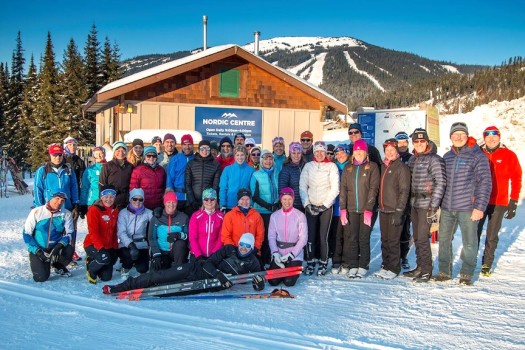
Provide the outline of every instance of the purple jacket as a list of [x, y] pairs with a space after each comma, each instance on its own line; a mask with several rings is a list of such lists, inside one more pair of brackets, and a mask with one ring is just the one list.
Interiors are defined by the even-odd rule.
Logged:
[[208, 257], [223, 246], [221, 238], [222, 225], [224, 217], [223, 213], [217, 210], [213, 214], [209, 215], [204, 209], [200, 209], [192, 215], [189, 224], [189, 230], [190, 252], [197, 258], [201, 256]]
[[268, 233], [268, 239], [271, 252], [273, 253], [277, 252], [282, 255], [285, 255], [291, 252], [295, 255], [295, 260], [303, 261], [303, 249], [307, 242], [308, 234], [308, 229], [305, 214], [294, 208], [289, 212], [285, 212], [281, 209], [273, 213], [270, 218]]

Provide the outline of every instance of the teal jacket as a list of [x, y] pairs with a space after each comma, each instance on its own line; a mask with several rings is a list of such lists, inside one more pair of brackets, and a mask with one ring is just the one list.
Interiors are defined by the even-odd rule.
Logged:
[[279, 199], [278, 192], [278, 173], [274, 167], [269, 171], [261, 168], [253, 173], [250, 182], [250, 188], [253, 197], [254, 207], [260, 214], [269, 214], [273, 212], [269, 207], [278, 203]]
[[80, 205], [92, 205], [99, 197], [99, 179], [103, 163], [95, 163], [87, 168], [84, 172], [82, 177], [80, 197]]

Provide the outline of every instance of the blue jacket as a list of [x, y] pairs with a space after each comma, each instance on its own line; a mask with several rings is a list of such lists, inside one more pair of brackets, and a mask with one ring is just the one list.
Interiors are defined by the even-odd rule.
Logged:
[[194, 155], [193, 151], [190, 155], [186, 155], [182, 152], [179, 152], [169, 160], [169, 163], [167, 169], [167, 174], [166, 189], [171, 189], [176, 193], [178, 200], [186, 200], [185, 179], [185, 172], [188, 162], [194, 159]]
[[492, 182], [489, 161], [473, 138], [469, 137], [466, 145], [458, 150], [453, 148], [444, 155], [443, 159], [445, 164], [447, 184], [441, 207], [443, 210], [452, 211], [469, 212], [475, 209], [485, 212], [492, 189]]
[[84, 205], [92, 205], [99, 197], [99, 179], [103, 163], [95, 163], [87, 168], [84, 172], [82, 178], [79, 204]]
[[[339, 217], [340, 215], [340, 208], [339, 195], [338, 195], [335, 200], [333, 207], [333, 216]], [[338, 168], [340, 181], [341, 181], [341, 177], [343, 172], [344, 167], [348, 164], [349, 160], [343, 163], [341, 163], [336, 160], [335, 163]]]
[[44, 205], [32, 209], [26, 220], [23, 230], [23, 238], [29, 252], [35, 254], [38, 249], [42, 249], [48, 253], [56, 244], [61, 243], [65, 246], [70, 243], [74, 231], [72, 215], [70, 211], [62, 209], [55, 213], [50, 212]]
[[219, 192], [220, 208], [225, 207], [230, 209], [236, 206], [238, 202], [237, 197], [237, 193], [240, 188], [250, 188], [250, 179], [255, 170], [249, 165], [246, 162], [240, 165], [236, 162], [231, 165], [225, 167], [221, 175], [219, 185]]
[[167, 240], [169, 232], [174, 233], [181, 232], [181, 238], [179, 239], [186, 241], [188, 237], [188, 216], [184, 213], [177, 211], [173, 216], [168, 216], [164, 210], [160, 218], [153, 216], [149, 224], [148, 233], [148, 239], [150, 246], [152, 256], [157, 256], [161, 254], [161, 252], [171, 252], [171, 243]]
[[278, 184], [278, 174], [274, 167], [270, 172], [262, 168], [261, 168], [253, 173], [250, 182], [250, 189], [252, 193], [254, 204], [254, 208], [261, 214], [269, 214], [273, 212], [261, 205], [269, 206], [278, 203], [279, 197], [277, 188]]
[[37, 169], [34, 180], [34, 195], [33, 206], [36, 207], [44, 205], [52, 198], [52, 194], [60, 190], [67, 194], [67, 198], [64, 204], [64, 208], [70, 210], [72, 209], [74, 205], [79, 203], [78, 193], [79, 194], [77, 182], [75, 173], [70, 168], [67, 164], [63, 163], [56, 172], [49, 162]]
[[278, 191], [280, 192], [283, 188], [288, 187], [292, 188], [295, 194], [293, 206], [298, 209], [304, 211], [300, 195], [299, 186], [301, 172], [305, 164], [305, 162], [301, 160], [299, 164], [295, 164], [291, 161], [283, 164], [283, 168], [279, 174]]
[[284, 161], [286, 161], [287, 157], [285, 153], [284, 153], [280, 156], [279, 156], [274, 153], [273, 152], [274, 158], [274, 167], [277, 173], [277, 178], [282, 169]]

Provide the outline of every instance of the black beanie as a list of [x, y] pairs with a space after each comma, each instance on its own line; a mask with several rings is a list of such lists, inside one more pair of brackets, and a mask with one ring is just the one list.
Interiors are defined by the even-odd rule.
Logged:
[[222, 138], [219, 144], [219, 146], [221, 146], [225, 143], [229, 143], [233, 148], [233, 143], [231, 139], [227, 136]]
[[134, 139], [132, 143], [132, 147], [139, 145], [143, 147], [144, 147], [143, 140], [139, 139]]
[[244, 188], [240, 188], [237, 194], [237, 200], [240, 200], [242, 197], [247, 196], [251, 199], [251, 194], [252, 196], [250, 189]]
[[199, 147], [204, 146], [209, 146], [211, 149], [211, 145], [210, 141], [206, 140], [201, 140], [199, 143]]

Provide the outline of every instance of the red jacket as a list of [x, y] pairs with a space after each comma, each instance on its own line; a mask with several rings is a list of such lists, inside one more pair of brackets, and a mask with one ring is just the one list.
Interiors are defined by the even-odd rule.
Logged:
[[92, 245], [96, 250], [105, 249], [118, 249], [117, 224], [119, 210], [116, 208], [107, 208], [98, 201], [89, 208], [87, 216], [88, 233], [84, 240], [84, 248]]
[[220, 154], [214, 159], [221, 165], [221, 169], [224, 170], [225, 167], [234, 163], [235, 161], [235, 159], [233, 155], [227, 158], [222, 158]]
[[[500, 144], [496, 150], [491, 152], [487, 149], [486, 145], [482, 145], [481, 147], [485, 155], [488, 157], [490, 165], [492, 181], [492, 189], [489, 201], [489, 204], [501, 206], [507, 206], [509, 201], [509, 194], [510, 192], [510, 199], [518, 200], [521, 189], [522, 181], [522, 170], [518, 159], [515, 153], [502, 144]], [[509, 180], [511, 184], [511, 188], [509, 192]]]
[[224, 216], [224, 220], [222, 228], [222, 241], [224, 245], [233, 245], [237, 247], [240, 237], [245, 233], [252, 233], [255, 238], [255, 247], [260, 251], [264, 238], [264, 224], [261, 216], [255, 209], [250, 208], [247, 215], [246, 215], [236, 206]]
[[143, 163], [133, 169], [130, 182], [129, 190], [141, 187], [144, 192], [144, 206], [151, 210], [163, 206], [163, 197], [166, 186], [166, 173], [163, 167], [158, 165], [154, 168]]

